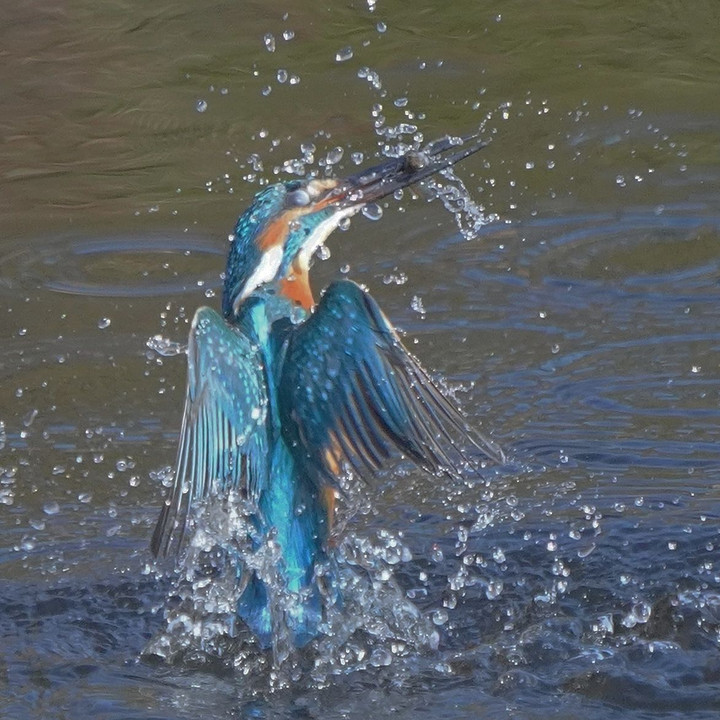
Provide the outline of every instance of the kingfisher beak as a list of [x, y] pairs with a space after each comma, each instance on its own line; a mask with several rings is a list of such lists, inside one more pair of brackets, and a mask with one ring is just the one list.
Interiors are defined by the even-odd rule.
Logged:
[[350, 176], [340, 183], [333, 192], [338, 207], [357, 206], [377, 201], [403, 188], [419, 182], [460, 161], [487, 146], [487, 142], [478, 140], [476, 135], [460, 139], [445, 137], [432, 142], [422, 149], [410, 151], [398, 158], [394, 158]]

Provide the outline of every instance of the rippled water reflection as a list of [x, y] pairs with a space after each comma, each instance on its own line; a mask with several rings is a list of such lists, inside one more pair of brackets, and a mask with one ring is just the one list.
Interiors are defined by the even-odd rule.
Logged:
[[[401, 3], [332, 10], [230, 5], [153, 7], [127, 2], [100, 8], [77, 1], [62, 9], [40, 2], [2, 11], [6, 58], [0, 75], [12, 98], [0, 121], [4, 138], [0, 184], [0, 562], [0, 715], [10, 718], [381, 717], [590, 717], [715, 717], [720, 706], [720, 527], [718, 279], [720, 275], [720, 227], [717, 94], [711, 91], [717, 60], [715, 5], [661, 5], [653, 9], [513, 6], [404, 9]], [[499, 218], [468, 242], [440, 205], [401, 199], [375, 224], [361, 218], [331, 242], [332, 258], [317, 268], [318, 285], [343, 273], [366, 283], [426, 366], [440, 369], [472, 418], [509, 450], [513, 462], [463, 486], [440, 482], [403, 465], [373, 488], [373, 513], [358, 517], [350, 530], [377, 547], [399, 534], [410, 556], [390, 566], [396, 584], [439, 631], [439, 649], [407, 653], [389, 642], [362, 671], [336, 663], [271, 692], [269, 675], [139, 663], [140, 651], [163, 624], [159, 613], [172, 581], [149, 568], [148, 538], [162, 497], [164, 469], [173, 459], [184, 388], [184, 356], [163, 357], [145, 345], [155, 335], [183, 343], [195, 307], [216, 302], [229, 227], [263, 178], [312, 139], [318, 159], [345, 146], [338, 173], [356, 167], [350, 153], [375, 154], [376, 102], [391, 124], [423, 112], [426, 138], [485, 122], [492, 146], [457, 172], [480, 203]]]

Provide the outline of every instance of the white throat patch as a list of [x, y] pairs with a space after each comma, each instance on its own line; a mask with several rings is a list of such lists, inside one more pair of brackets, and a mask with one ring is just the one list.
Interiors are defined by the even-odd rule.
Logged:
[[308, 269], [310, 260], [315, 252], [326, 240], [329, 236], [345, 218], [349, 218], [358, 212], [361, 206], [358, 205], [336, 210], [333, 215], [323, 221], [317, 226], [312, 234], [307, 238], [298, 254], [298, 262], [303, 269]]
[[274, 280], [280, 268], [282, 262], [284, 249], [282, 245], [275, 245], [263, 253], [261, 260], [254, 272], [250, 276], [233, 304], [233, 312], [237, 315], [239, 312], [240, 306], [254, 290], [263, 284], [268, 283]]

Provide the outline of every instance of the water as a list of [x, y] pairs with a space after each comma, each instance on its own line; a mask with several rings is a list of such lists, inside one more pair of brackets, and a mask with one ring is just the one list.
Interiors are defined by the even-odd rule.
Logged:
[[[2, 9], [4, 113], [0, 193], [0, 629], [0, 715], [10, 718], [381, 717], [500, 718], [716, 717], [720, 704], [719, 433], [717, 308], [720, 247], [716, 8], [713, 3], [539, 7], [534, 3], [434, 6], [391, 2], [332, 8], [227, 3], [152, 5], [127, 1], [104, 7], [76, 0], [61, 9], [43, 2]], [[372, 556], [395, 538], [406, 550], [388, 580], [439, 636], [437, 649], [384, 640], [355, 649], [326, 647], [298, 659], [288, 681], [254, 654], [252, 669], [139, 662], [143, 647], [164, 628], [161, 611], [174, 580], [149, 567], [148, 541], [174, 455], [184, 390], [183, 344], [196, 306], [217, 303], [227, 232], [261, 182], [312, 170], [351, 173], [385, 147], [479, 128], [492, 144], [456, 170], [479, 208], [497, 219], [468, 241], [440, 202], [420, 203], [410, 191], [383, 206], [379, 223], [360, 217], [330, 241], [333, 256], [315, 269], [316, 287], [344, 274], [366, 283], [424, 365], [439, 370], [476, 425], [502, 443], [513, 462], [465, 484], [430, 478], [403, 464], [371, 486], [371, 512], [357, 515], [347, 531]]]

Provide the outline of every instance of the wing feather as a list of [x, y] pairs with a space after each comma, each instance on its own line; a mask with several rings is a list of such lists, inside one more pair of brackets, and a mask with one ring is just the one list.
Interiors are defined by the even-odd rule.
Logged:
[[292, 446], [301, 447], [307, 462], [329, 481], [337, 479], [338, 468], [345, 462], [357, 473], [375, 472], [383, 466], [395, 448], [429, 471], [460, 475], [460, 466], [470, 462], [467, 452], [473, 447], [494, 460], [503, 461], [502, 451], [496, 444], [470, 429], [464, 417], [402, 345], [396, 333], [373, 299], [357, 285], [348, 281], [341, 281], [328, 288], [312, 316], [289, 335], [280, 384], [280, 411], [284, 429]]
[[176, 551], [181, 546], [188, 519], [197, 505], [206, 498], [235, 490], [245, 491], [249, 497], [256, 499], [265, 481], [267, 446], [264, 427], [267, 404], [262, 365], [256, 349], [247, 337], [229, 325], [213, 310], [204, 306], [197, 311], [192, 324], [188, 347], [188, 377], [185, 403], [173, 485], [159, 516], [151, 542], [152, 552], [156, 555], [166, 555], [174, 540]]

